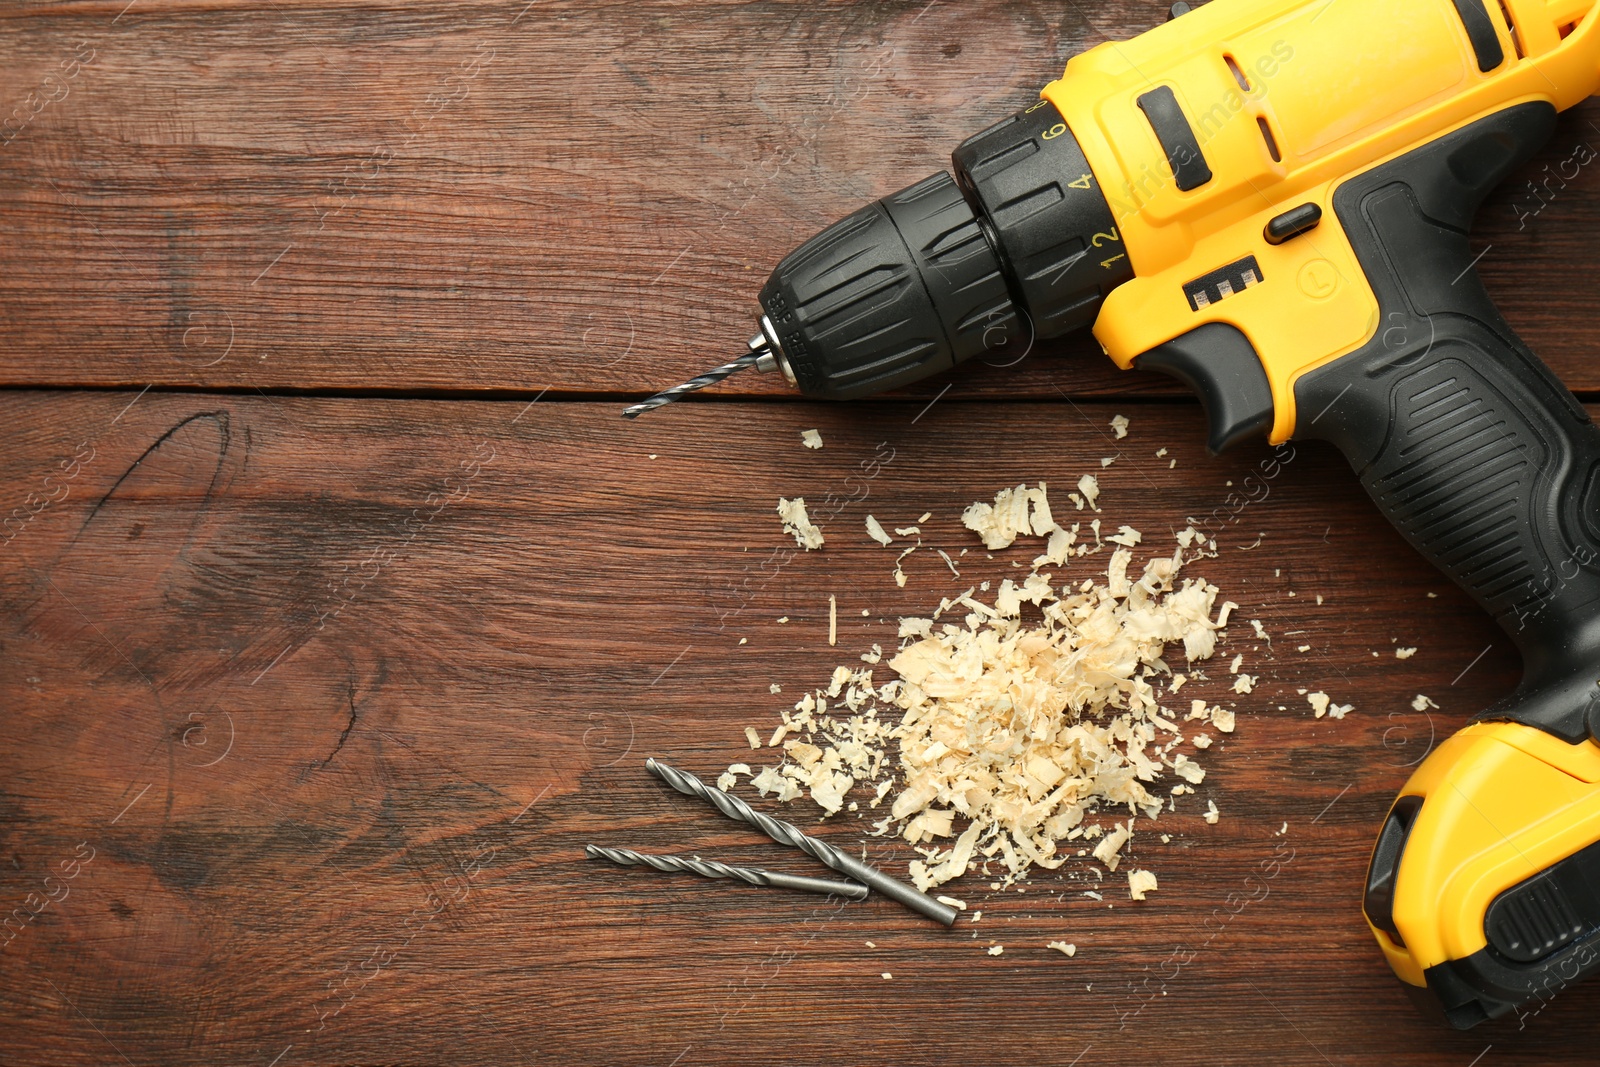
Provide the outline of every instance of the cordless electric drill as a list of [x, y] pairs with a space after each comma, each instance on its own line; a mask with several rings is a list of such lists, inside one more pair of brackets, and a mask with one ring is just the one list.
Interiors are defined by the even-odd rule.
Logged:
[[1558, 113], [1600, 90], [1600, 20], [1593, 0], [1212, 0], [1128, 41], [1102, 44], [1072, 59], [1037, 102], [956, 148], [953, 176], [940, 172], [846, 217], [783, 259], [760, 294], [761, 330], [743, 357], [628, 410], [634, 415], [749, 366], [778, 370], [807, 396], [847, 399], [900, 386], [984, 353], [1004, 352], [1087, 325], [1119, 367], [1159, 368], [1191, 385], [1203, 400], [1213, 452], [1251, 436], [1327, 439], [1344, 452], [1369, 494], [1411, 544], [1490, 612], [1524, 654], [1522, 685], [1432, 752], [1404, 787], [1381, 831], [1369, 865], [1363, 912], [1395, 974], [1458, 1029], [1516, 1010], [1530, 1012], [1600, 963], [1600, 430], [1497, 313], [1475, 271], [1467, 234], [1482, 198], [1551, 136]]

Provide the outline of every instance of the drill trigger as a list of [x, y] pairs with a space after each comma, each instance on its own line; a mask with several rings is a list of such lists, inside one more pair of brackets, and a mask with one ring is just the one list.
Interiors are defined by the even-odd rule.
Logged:
[[1209, 431], [1208, 450], [1215, 455], [1253, 434], [1265, 434], [1272, 427], [1275, 413], [1269, 380], [1253, 345], [1236, 326], [1214, 321], [1200, 326], [1135, 358], [1135, 367], [1159, 370], [1179, 379], [1197, 392], [1208, 417]]

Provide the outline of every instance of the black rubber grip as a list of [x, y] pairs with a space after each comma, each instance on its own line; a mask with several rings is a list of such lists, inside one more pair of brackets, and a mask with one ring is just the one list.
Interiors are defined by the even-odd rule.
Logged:
[[1572, 395], [1526, 347], [1498, 314], [1476, 274], [1466, 231], [1484, 195], [1544, 142], [1555, 127], [1555, 111], [1547, 104], [1532, 102], [1499, 112], [1348, 182], [1336, 192], [1333, 205], [1381, 306], [1376, 335], [1363, 349], [1302, 377], [1296, 386], [1297, 435], [1328, 440], [1341, 447], [1374, 501], [1411, 543], [1490, 612], [1522, 651], [1526, 671], [1519, 690], [1478, 717], [1528, 723], [1574, 743], [1589, 736], [1588, 714], [1600, 680], [1600, 434]]

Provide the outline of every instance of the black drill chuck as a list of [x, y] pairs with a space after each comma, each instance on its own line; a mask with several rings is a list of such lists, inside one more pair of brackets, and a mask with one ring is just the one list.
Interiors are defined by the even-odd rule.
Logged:
[[941, 372], [981, 353], [1013, 361], [1036, 339], [1058, 336], [1092, 322], [1106, 292], [1133, 276], [1111, 213], [1076, 141], [1053, 106], [1043, 100], [962, 144], [954, 154], [956, 177], [941, 172], [857, 211], [803, 244], [781, 262], [760, 294], [766, 338], [791, 381], [807, 396], [843, 400], [881, 392]]
[[974, 213], [950, 175], [941, 172], [853, 213], [803, 244], [779, 264], [759, 296], [769, 336], [794, 382], [809, 397], [847, 399], [884, 391], [947, 369], [984, 351], [1022, 345], [1026, 330], [1013, 302], [997, 258]]
[[629, 418], [661, 406], [746, 368], [779, 369], [808, 397], [848, 400], [892, 389], [943, 371], [982, 353], [1013, 364], [1028, 352], [1035, 340], [1059, 336], [1093, 321], [1106, 294], [1134, 275], [1112, 213], [1075, 137], [1052, 104], [1044, 99], [962, 144], [954, 153], [955, 176], [941, 172], [881, 199], [830, 226], [781, 260], [760, 294], [762, 335], [751, 342], [751, 353], [624, 410]]

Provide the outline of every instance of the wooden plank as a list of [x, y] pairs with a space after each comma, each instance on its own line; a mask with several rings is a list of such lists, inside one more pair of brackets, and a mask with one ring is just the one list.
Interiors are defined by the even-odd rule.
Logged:
[[[959, 5], [900, 0], [854, 5], [657, 0], [639, 3], [487, 2], [205, 4], [137, 2], [13, 5], [0, 24], [12, 78], [0, 109], [10, 122], [0, 163], [0, 383], [44, 385], [180, 385], [219, 389], [499, 390], [632, 393], [668, 386], [743, 350], [764, 276], [788, 249], [845, 213], [945, 166], [955, 144], [1024, 105], [1078, 50], [1152, 26], [1161, 6], [1127, 1], [1059, 9], [991, 0]], [[1567, 117], [1550, 146], [1489, 201], [1476, 240], [1485, 280], [1509, 319], [1575, 390], [1600, 390], [1588, 329], [1600, 288], [1596, 168], [1581, 165], [1600, 107], [1589, 102]], [[1042, 346], [1014, 369], [957, 375], [958, 395], [1044, 398], [1117, 394], [1178, 395], [1175, 383], [1115, 372], [1086, 337]], [[748, 376], [725, 387], [733, 395], [785, 395], [781, 380]], [[906, 393], [931, 398], [950, 382], [934, 380]]]
[[[942, 1062], [974, 1051], [995, 1063], [1470, 1063], [1492, 1043], [1492, 1063], [1578, 1062], [1600, 1035], [1589, 987], [1573, 989], [1531, 1020], [1453, 1034], [1416, 1015], [1373, 947], [1357, 906], [1368, 847], [1387, 804], [1428, 746], [1513, 686], [1519, 668], [1502, 635], [1383, 525], [1337, 456], [1310, 444], [1236, 517], [1222, 503], [1267, 452], [1204, 458], [1196, 406], [1142, 405], [1125, 440], [1110, 440], [1108, 404], [701, 405], [625, 428], [611, 405], [14, 392], [0, 397], [11, 444], [0, 456], [0, 502], [35, 511], [9, 527], [0, 568], [0, 675], [11, 739], [0, 751], [0, 897], [9, 911], [58, 895], [0, 948], [0, 999], [8, 1061], [50, 1063], [610, 1062]], [[947, 932], [880, 899], [848, 905], [587, 863], [586, 841], [685, 851], [811, 873], [815, 866], [661, 787], [642, 772], [646, 754], [707, 774], [753, 754], [741, 736], [874, 642], [892, 645], [897, 620], [1033, 555], [1028, 547], [987, 556], [958, 522], [962, 506], [1026, 479], [1064, 487], [1085, 470], [1100, 475], [1104, 521], [1141, 528], [1153, 553], [1185, 518], [1223, 512], [1220, 556], [1194, 565], [1274, 636], [1270, 649], [1237, 623], [1220, 649], [1262, 678], [1193, 799], [1133, 839], [1133, 859], [1159, 873], [1162, 890], [1137, 905], [1075, 864], [1003, 893], [973, 875], [949, 888], [985, 917]], [[927, 550], [910, 557], [905, 590], [861, 524], [869, 511], [895, 526], [931, 510], [923, 538], [958, 560], [959, 581]], [[821, 552], [788, 556], [772, 504], [803, 493], [829, 535]], [[899, 873], [914, 853], [848, 817], [816, 832]], [[1313, 720], [1297, 688], [1322, 688], [1357, 708], [1345, 721]], [[826, 645], [828, 595], [839, 597], [839, 647]], [[1263, 897], [1244, 879], [1283, 857]], [[1228, 675], [1216, 665], [1197, 691], [1220, 698]], [[817, 426], [823, 450], [802, 449], [798, 431]], [[1080, 946], [1070, 961], [1043, 946], [1057, 938]], [[1198, 817], [1209, 797], [1224, 813], [1214, 828]], [[1409, 707], [1418, 692], [1442, 706], [1430, 715]]]

